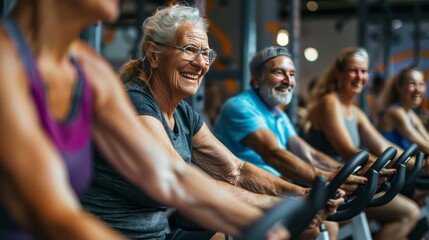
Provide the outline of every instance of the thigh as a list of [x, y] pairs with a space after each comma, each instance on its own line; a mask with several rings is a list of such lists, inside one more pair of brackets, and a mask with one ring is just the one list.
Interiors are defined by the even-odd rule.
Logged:
[[192, 239], [205, 240], [209, 240], [214, 236], [216, 232], [210, 231], [186, 231], [182, 229], [178, 228], [176, 228], [170, 233], [166, 236], [165, 240], [188, 240]]
[[378, 207], [370, 207], [365, 209], [366, 214], [371, 218], [380, 221], [390, 221], [396, 219], [400, 219], [405, 217], [409, 217], [409, 215], [413, 215], [414, 213], [419, 211], [417, 204], [412, 200], [406, 197], [401, 194], [399, 194], [388, 203], [382, 206]]

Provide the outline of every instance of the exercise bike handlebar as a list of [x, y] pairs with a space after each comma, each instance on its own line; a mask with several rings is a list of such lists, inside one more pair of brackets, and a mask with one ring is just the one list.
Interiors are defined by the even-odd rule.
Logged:
[[418, 149], [418, 145], [413, 143], [405, 150], [404, 151], [401, 155], [397, 160], [395, 164], [402, 164], [406, 165], [412, 156], [416, 153]]
[[[392, 186], [395, 181], [395, 178], [397, 178], [399, 168], [397, 166], [403, 165], [405, 166], [411, 158], [417, 151], [419, 147], [415, 144], [411, 144], [399, 157], [396, 161], [394, 165], [394, 166], [397, 171], [395, 175], [389, 177], [388, 180], [383, 183], [382, 183], [377, 192], [385, 191], [387, 192], [390, 188], [394, 188], [396, 187]], [[414, 177], [416, 178], [419, 173], [421, 166], [417, 158], [414, 167], [411, 172]], [[408, 180], [404, 179], [402, 183], [401, 182], [397, 180], [397, 184], [402, 184], [402, 185], [399, 191], [401, 191], [403, 187], [410, 183], [412, 179]], [[407, 179], [410, 177], [406, 177]]]
[[337, 190], [347, 179], [350, 175], [357, 171], [364, 166], [367, 162], [369, 158], [369, 156], [368, 152], [364, 151], [360, 151], [352, 157], [352, 159], [344, 164], [340, 170], [333, 179], [328, 186], [328, 194], [327, 198], [334, 198]]
[[[398, 159], [402, 161], [395, 163], [396, 174], [390, 177], [389, 177], [387, 181], [382, 184], [390, 187], [384, 189], [386, 192], [381, 196], [374, 198], [368, 203], [367, 207], [375, 207], [383, 205], [391, 201], [401, 190], [404, 185], [405, 180], [405, 176], [406, 170], [402, 159], [409, 159], [408, 153], [412, 155], [413, 151], [409, 151], [403, 153]], [[378, 172], [387, 166], [394, 158], [397, 152], [397, 150], [393, 147], [389, 147], [380, 155], [379, 159], [375, 162], [371, 168]], [[382, 191], [382, 187], [377, 189], [377, 193]]]
[[325, 205], [326, 201], [325, 201], [327, 193], [325, 186], [327, 181], [325, 177], [316, 177], [316, 178], [312, 186], [312, 191], [309, 197], [305, 199], [292, 197], [285, 198], [281, 203], [267, 211], [265, 215], [251, 224], [243, 230], [239, 239], [252, 240], [256, 240], [263, 239], [266, 234], [275, 224], [280, 223], [288, 229], [291, 235], [291, 238], [298, 236], [310, 223], [319, 210]]
[[[416, 159], [413, 167], [409, 173], [408, 173], [404, 186], [409, 186], [412, 182], [417, 181], [425, 181], [424, 178], [421, 178], [422, 180], [419, 178], [421, 176], [422, 172], [423, 165], [424, 155], [422, 152], [418, 152], [416, 156]], [[428, 184], [429, 186], [429, 183]]]
[[341, 209], [341, 205], [338, 209], [336, 214], [332, 215], [327, 218], [330, 221], [342, 221], [350, 219], [359, 214], [367, 205], [374, 195], [377, 189], [378, 176], [378, 172], [370, 168], [367, 172], [367, 176], [368, 182], [366, 185], [366, 189], [355, 198], [350, 206], [344, 209]]
[[406, 173], [406, 169], [405, 165], [401, 164], [397, 164], [396, 167], [396, 173], [390, 182], [390, 186], [388, 190], [386, 193], [379, 197], [372, 199], [368, 205], [368, 207], [375, 207], [384, 205], [389, 202], [400, 192], [404, 185]]
[[[396, 149], [392, 147], [386, 149], [364, 174], [364, 175], [368, 180], [367, 184], [359, 186], [353, 193], [354, 199], [347, 202], [339, 207], [336, 214], [328, 217], [328, 220], [335, 221], [343, 221], [352, 218], [358, 214], [372, 201], [373, 197], [377, 190], [378, 182], [379, 171], [388, 165], [394, 158], [397, 153]], [[369, 159], [369, 155], [365, 157]], [[359, 156], [356, 157], [363, 157], [363, 155]], [[387, 195], [386, 197], [383, 201], [387, 199]]]
[[393, 160], [397, 153], [397, 150], [393, 147], [388, 147], [378, 158], [373, 164], [370, 168], [371, 169], [375, 170], [376, 172], [380, 172], [383, 168], [387, 167], [388, 164]]

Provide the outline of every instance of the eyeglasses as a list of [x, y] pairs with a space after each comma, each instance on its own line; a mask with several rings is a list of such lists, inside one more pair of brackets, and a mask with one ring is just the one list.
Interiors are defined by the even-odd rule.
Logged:
[[184, 47], [180, 47], [168, 45], [156, 42], [154, 42], [155, 44], [160, 46], [167, 47], [179, 50], [179, 51], [183, 52], [183, 59], [190, 61], [194, 61], [199, 57], [200, 53], [203, 57], [205, 64], [209, 65], [213, 63], [217, 56], [216, 52], [212, 49], [201, 50], [198, 48], [194, 46], [190, 45], [188, 45]]

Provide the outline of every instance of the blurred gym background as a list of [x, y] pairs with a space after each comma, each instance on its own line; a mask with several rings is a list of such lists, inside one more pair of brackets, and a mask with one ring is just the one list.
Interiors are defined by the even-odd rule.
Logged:
[[[121, 0], [121, 17], [114, 23], [99, 23], [82, 33], [82, 38], [89, 42], [117, 69], [127, 60], [139, 58], [138, 41], [141, 33], [140, 29], [143, 20], [157, 8], [170, 3], [183, 2], [198, 6], [210, 22], [209, 37], [210, 47], [217, 51], [218, 57], [207, 74], [200, 90], [189, 102], [200, 112], [204, 111], [204, 100], [210, 104], [219, 105], [227, 98], [249, 87], [249, 72], [248, 63], [256, 51], [268, 45], [280, 45], [288, 47], [295, 59], [298, 86], [293, 100], [287, 110], [292, 120], [296, 123], [299, 100], [304, 101], [308, 96], [308, 89], [311, 82], [318, 77], [341, 49], [348, 46], [361, 46], [367, 49], [370, 55], [370, 82], [358, 102], [369, 115], [374, 96], [387, 78], [402, 67], [413, 64], [420, 65], [424, 71], [425, 79], [429, 79], [429, 0], [198, 0], [178, 1], [144, 0]], [[0, 0], [0, 13], [4, 15], [13, 7], [14, 0]], [[429, 110], [429, 92], [422, 107]]]

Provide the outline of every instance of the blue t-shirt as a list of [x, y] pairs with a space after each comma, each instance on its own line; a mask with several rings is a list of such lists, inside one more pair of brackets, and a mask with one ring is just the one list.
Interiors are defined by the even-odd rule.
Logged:
[[286, 149], [289, 137], [298, 136], [295, 129], [287, 115], [277, 107], [272, 110], [265, 105], [254, 90], [248, 90], [230, 99], [223, 105], [214, 128], [214, 133], [217, 138], [238, 157], [243, 160], [254, 164], [278, 176], [282, 175], [279, 172], [270, 166], [261, 158], [259, 154], [243, 143], [242, 140], [251, 133], [260, 129], [265, 128], [269, 129], [277, 138], [279, 148]]

